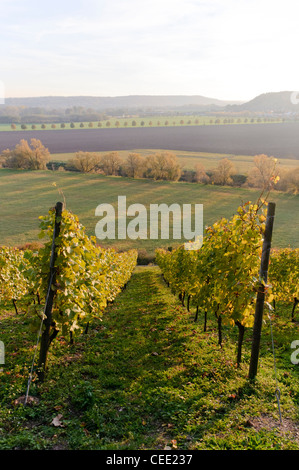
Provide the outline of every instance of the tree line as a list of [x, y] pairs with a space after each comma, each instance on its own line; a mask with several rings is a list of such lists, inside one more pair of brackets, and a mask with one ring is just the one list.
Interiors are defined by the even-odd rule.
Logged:
[[[177, 117], [178, 120], [158, 119], [155, 123], [151, 120], [145, 120], [141, 118], [137, 118], [130, 121], [122, 118], [113, 122], [109, 117], [105, 115], [89, 114], [68, 115], [69, 120], [66, 123], [65, 118], [61, 117], [55, 120], [51, 117], [29, 115], [22, 118], [22, 120], [16, 119], [11, 124], [11, 120], [0, 115], [0, 123], [10, 123], [11, 130], [17, 130], [17, 123], [22, 130], [32, 129], [35, 130], [40, 126], [41, 129], [54, 129], [59, 128], [64, 129], [68, 127], [72, 129], [77, 128], [91, 128], [95, 127], [102, 128], [119, 127], [154, 126], [198, 125], [202, 122], [197, 118], [193, 119], [184, 119]], [[236, 118], [216, 118], [212, 119], [207, 117], [202, 124], [207, 125], [234, 124], [248, 124], [284, 121], [287, 119], [278, 117], [276, 118]]]
[[142, 156], [136, 152], [130, 152], [126, 158], [121, 158], [119, 152], [115, 151], [104, 153], [78, 151], [69, 162], [51, 162], [51, 156], [49, 151], [40, 140], [34, 138], [29, 142], [23, 138], [13, 149], [4, 150], [0, 157], [0, 165], [4, 168], [31, 170], [43, 170], [47, 169], [76, 171], [84, 173], [97, 173], [109, 176], [120, 176], [134, 178], [146, 178], [155, 180], [176, 181], [183, 181], [206, 184], [216, 184], [214, 185], [260, 188], [266, 191], [273, 187], [277, 190], [297, 194], [299, 190], [299, 166], [288, 170], [280, 167], [276, 158], [264, 154], [256, 155], [253, 159], [253, 164], [247, 175], [238, 174], [234, 163], [227, 158], [222, 158], [214, 169], [208, 170], [200, 163], [196, 163], [194, 170], [186, 170], [182, 167], [176, 154], [170, 151], [158, 151], [146, 156]]
[[13, 125], [18, 124], [31, 125], [32, 123], [36, 124], [59, 123], [71, 122], [90, 121], [99, 121], [108, 119], [108, 114], [104, 111], [99, 111], [89, 107], [74, 106], [63, 108], [56, 107], [51, 108], [40, 106], [34, 106], [30, 107], [24, 106], [7, 105], [0, 108], [0, 123], [12, 124]]

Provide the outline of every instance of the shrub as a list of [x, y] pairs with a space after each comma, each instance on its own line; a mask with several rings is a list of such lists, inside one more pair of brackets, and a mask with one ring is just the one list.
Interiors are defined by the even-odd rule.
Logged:
[[176, 155], [171, 152], [166, 151], [164, 152], [158, 153], [148, 156], [146, 160], [146, 175], [156, 180], [178, 181], [181, 175], [182, 171]]
[[80, 151], [76, 153], [74, 158], [70, 161], [70, 164], [77, 170], [84, 173], [92, 173], [98, 171], [100, 162], [100, 157], [99, 155], [95, 153]]
[[221, 159], [216, 169], [213, 171], [212, 176], [212, 181], [214, 184], [225, 185], [232, 185], [233, 181], [232, 177], [236, 172], [234, 165], [231, 161], [226, 158], [222, 159]]
[[121, 163], [121, 159], [118, 153], [119, 152], [111, 152], [107, 154], [106, 154], [101, 157], [100, 163], [100, 167], [106, 176], [107, 175], [118, 175]]

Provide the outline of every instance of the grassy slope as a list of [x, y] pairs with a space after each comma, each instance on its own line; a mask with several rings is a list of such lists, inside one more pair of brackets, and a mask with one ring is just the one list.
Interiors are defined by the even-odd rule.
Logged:
[[[289, 321], [290, 308], [280, 308], [273, 324], [283, 423], [280, 427], [275, 395], [275, 381], [268, 320], [263, 328], [259, 370], [256, 385], [250, 384], [247, 379], [251, 332], [246, 331], [242, 366], [238, 370], [235, 366], [236, 331], [225, 328], [223, 349], [218, 348], [215, 318], [210, 314], [207, 333], [203, 332], [202, 318], [195, 324], [192, 315], [181, 306], [162, 280], [159, 269], [155, 267], [138, 267], [127, 287], [106, 311], [102, 322], [94, 321], [88, 335], [84, 335], [71, 347], [67, 345], [67, 338], [56, 339], [51, 348], [49, 372], [45, 383], [39, 387], [34, 381], [29, 393], [40, 398], [39, 404], [31, 406], [13, 406], [13, 401], [25, 393], [36, 338], [28, 329], [28, 319], [21, 314], [16, 316], [2, 310], [1, 325], [3, 341], [6, 345], [6, 363], [1, 377], [0, 398], [0, 449], [164, 449], [166, 445], [171, 448], [188, 449], [299, 449], [298, 434], [298, 367], [290, 363], [290, 343], [296, 336], [296, 326]], [[59, 415], [60, 426], [54, 427], [51, 420]]]
[[[57, 189], [61, 189], [66, 199], [67, 207], [75, 213], [86, 227], [89, 234], [94, 235], [95, 225], [98, 220], [95, 216], [95, 208], [102, 203], [110, 203], [115, 206], [119, 195], [127, 195], [127, 205], [134, 203], [144, 204], [148, 209], [150, 203], [156, 203], [203, 204], [204, 212], [204, 225], [209, 225], [223, 216], [228, 217], [235, 213], [239, 204], [248, 200], [255, 201], [260, 192], [247, 189], [183, 183], [156, 182], [148, 180], [136, 180], [125, 178], [64, 172], [39, 171], [31, 172], [6, 170], [2, 169], [0, 173], [0, 190], [1, 198], [0, 215], [1, 219], [0, 230], [0, 244], [17, 245], [38, 240], [39, 224], [38, 217], [45, 214], [62, 197]], [[273, 245], [278, 246], [286, 246], [299, 247], [298, 232], [299, 228], [298, 211], [299, 195], [295, 196], [281, 193], [273, 193], [270, 199], [277, 202], [277, 210], [275, 223]], [[153, 252], [156, 247], [163, 245], [167, 246], [172, 242], [160, 240], [147, 240], [141, 241], [127, 240], [123, 242], [110, 240], [109, 243], [125, 249], [133, 246], [137, 248], [144, 248], [149, 252]], [[54, 181], [58, 186], [53, 186]]]

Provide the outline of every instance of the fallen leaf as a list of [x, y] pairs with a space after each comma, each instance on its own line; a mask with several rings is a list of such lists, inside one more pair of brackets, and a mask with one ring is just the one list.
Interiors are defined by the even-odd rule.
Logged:
[[[39, 404], [39, 400], [37, 397], [29, 396], [27, 398], [26, 404], [29, 405]], [[20, 405], [20, 404], [24, 405], [25, 403], [26, 396], [24, 395], [20, 397], [19, 398], [14, 400], [14, 405]]]
[[177, 441], [176, 440], [172, 440], [171, 442], [174, 449], [178, 448], [177, 447]]
[[232, 400], [236, 399], [236, 394], [231, 394], [227, 397]]
[[59, 414], [52, 420], [51, 424], [55, 426], [56, 427], [63, 427], [63, 425], [61, 421], [62, 415], [63, 414]]

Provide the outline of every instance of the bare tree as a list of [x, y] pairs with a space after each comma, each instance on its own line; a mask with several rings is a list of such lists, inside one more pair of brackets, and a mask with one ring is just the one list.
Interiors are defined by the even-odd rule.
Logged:
[[247, 183], [249, 186], [261, 188], [264, 190], [268, 190], [272, 187], [275, 180], [278, 180], [279, 172], [277, 165], [277, 160], [273, 157], [269, 157], [265, 154], [261, 154], [254, 157], [254, 165], [248, 175]]
[[216, 184], [223, 185], [229, 185], [233, 184], [232, 175], [236, 173], [235, 167], [233, 163], [228, 159], [226, 158], [222, 158], [224, 159], [221, 159], [216, 168], [213, 172], [212, 175], [212, 182]]
[[209, 183], [210, 179], [205, 170], [203, 165], [199, 163], [198, 162], [195, 166], [195, 178], [197, 182], [201, 183], [205, 183], [205, 184]]
[[124, 165], [124, 170], [126, 175], [130, 177], [137, 178], [142, 176], [143, 175], [144, 165], [144, 159], [137, 153], [130, 153], [127, 158]]
[[85, 173], [93, 173], [99, 171], [100, 161], [101, 158], [99, 154], [87, 152], [80, 151], [75, 154], [75, 157], [69, 162], [79, 171]]
[[40, 140], [32, 138], [29, 145], [27, 140], [22, 139], [12, 150], [8, 149], [2, 152], [3, 164], [4, 167], [20, 169], [33, 170], [37, 170], [46, 169], [46, 165], [50, 158], [50, 153], [48, 149], [42, 144]]
[[101, 159], [100, 164], [100, 166], [103, 171], [105, 175], [117, 175], [122, 161], [118, 153], [114, 151], [104, 155]]
[[147, 176], [151, 177], [157, 180], [166, 180], [175, 181], [179, 180], [182, 171], [176, 155], [171, 152], [166, 151], [164, 152], [158, 153], [148, 156], [146, 161], [147, 171]]

